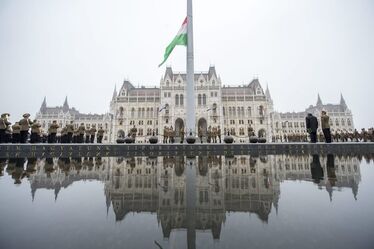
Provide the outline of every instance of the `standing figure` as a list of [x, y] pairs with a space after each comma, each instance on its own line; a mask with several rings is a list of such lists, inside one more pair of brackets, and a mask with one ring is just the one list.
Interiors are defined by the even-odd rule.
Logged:
[[307, 131], [310, 135], [311, 144], [312, 143], [316, 143], [317, 141], [317, 136], [318, 122], [317, 118], [310, 113], [309, 112], [306, 118], [306, 125]]
[[167, 143], [167, 134], [168, 130], [167, 132], [167, 126], [165, 126], [163, 132], [163, 143]]
[[79, 134], [77, 139], [77, 143], [83, 143], [84, 141], [85, 128], [84, 123], [81, 123], [78, 129]]
[[200, 126], [198, 130], [198, 135], [201, 143], [203, 143], [203, 130], [201, 126]]
[[62, 128], [61, 131], [61, 143], [68, 143], [67, 132], [67, 126], [66, 126]]
[[41, 127], [40, 123], [36, 120], [34, 120], [32, 126], [31, 125], [31, 130], [30, 143], [40, 143], [41, 139], [40, 137], [41, 135]]
[[103, 136], [105, 131], [104, 130], [101, 125], [100, 127], [99, 125], [99, 128], [97, 132], [97, 143], [102, 143]]
[[247, 129], [248, 135], [248, 137], [254, 136], [254, 130], [251, 126], [250, 123]]
[[6, 132], [11, 124], [8, 120], [9, 115], [10, 117], [9, 113], [3, 113], [2, 115], [1, 113], [0, 124], [0, 144], [2, 143], [6, 143], [8, 139], [7, 138]]
[[133, 143], [135, 143], [137, 133], [137, 129], [134, 124], [133, 129], [132, 127], [130, 131], [131, 135], [132, 139], [133, 139]]
[[86, 129], [85, 130], [85, 141], [83, 142], [87, 143], [90, 143], [90, 134], [91, 136], [90, 129], [88, 128]]
[[20, 128], [21, 126], [20, 133], [20, 143], [26, 143], [28, 138], [30, 126], [34, 123], [29, 119], [30, 115], [31, 114], [27, 113], [23, 115], [23, 120], [22, 118], [19, 122]]
[[56, 143], [56, 137], [57, 131], [59, 127], [59, 125], [58, 125], [56, 120], [53, 120], [53, 121], [48, 130], [48, 142], [51, 143]]
[[97, 125], [93, 124], [90, 130], [90, 134], [91, 138], [90, 139], [90, 143], [94, 143], [96, 131], [98, 130], [96, 130], [96, 126]]
[[169, 132], [169, 141], [170, 143], [174, 143], [175, 131], [171, 125]]
[[220, 126], [218, 126], [217, 133], [219, 141], [220, 144], [221, 142], [221, 130]]
[[331, 139], [330, 122], [329, 116], [327, 115], [326, 111], [322, 111], [321, 114], [321, 124], [323, 133], [325, 138], [325, 142], [327, 143], [331, 143], [332, 139]]
[[183, 143], [185, 134], [184, 129], [185, 128], [181, 127], [180, 132], [180, 143]]
[[67, 131], [66, 139], [66, 143], [72, 143], [72, 138], [74, 131], [74, 127], [73, 123], [75, 122], [71, 121], [69, 125], [68, 123], [66, 126], [66, 133]]
[[12, 127], [13, 132], [12, 137], [12, 143], [20, 143], [20, 132], [21, 126], [20, 128], [19, 122], [15, 122], [15, 123]]

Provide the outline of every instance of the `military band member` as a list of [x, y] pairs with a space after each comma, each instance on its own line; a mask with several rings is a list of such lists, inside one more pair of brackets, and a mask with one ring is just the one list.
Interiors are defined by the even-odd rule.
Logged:
[[167, 143], [168, 134], [168, 130], [167, 126], [164, 127], [163, 138], [163, 143]]
[[94, 143], [96, 131], [97, 131], [96, 128], [97, 127], [93, 124], [90, 130], [90, 143]]
[[53, 120], [51, 125], [50, 126], [48, 130], [48, 142], [51, 143], [56, 143], [56, 137], [57, 131], [59, 127], [59, 125], [58, 125], [56, 120]]
[[20, 132], [21, 126], [20, 128], [19, 122], [15, 122], [15, 123], [12, 127], [13, 132], [12, 137], [12, 143], [20, 143]]
[[198, 130], [198, 135], [201, 143], [203, 143], [203, 130], [201, 126], [200, 126]]
[[175, 135], [175, 131], [171, 125], [169, 132], [169, 141], [170, 143], [174, 143], [175, 139], [174, 141]]
[[137, 133], [137, 129], [134, 124], [133, 129], [132, 127], [130, 131], [131, 135], [132, 139], [133, 139], [133, 143], [135, 143]]
[[217, 127], [213, 127], [212, 130], [212, 137], [213, 143], [217, 143], [217, 139], [218, 131]]
[[41, 133], [41, 127], [40, 123], [36, 120], [34, 120], [32, 126], [31, 125], [31, 130], [30, 143], [40, 143], [41, 139], [40, 137]]
[[102, 143], [103, 136], [105, 131], [103, 130], [102, 126], [100, 126], [97, 132], [97, 143]]
[[212, 130], [211, 126], [209, 126], [207, 132], [207, 143], [211, 143], [212, 137]]
[[34, 123], [29, 119], [30, 115], [31, 114], [27, 113], [23, 115], [23, 120], [22, 118], [19, 122], [19, 124], [21, 128], [20, 135], [20, 143], [25, 143], [27, 142], [30, 126]]
[[1, 113], [0, 124], [0, 144], [2, 143], [6, 143], [8, 139], [6, 137], [6, 131], [11, 124], [8, 120], [9, 115], [10, 117], [9, 113], [3, 113], [2, 115]]
[[90, 129], [87, 128], [85, 131], [85, 143], [90, 143], [90, 136], [91, 134]]
[[77, 128], [78, 129], [74, 129], [72, 139], [72, 143], [80, 143], [78, 142], [79, 138], [79, 129]]
[[219, 125], [217, 129], [217, 134], [219, 141], [220, 144], [221, 142], [221, 129]]
[[83, 143], [84, 141], [85, 128], [84, 123], [81, 123], [78, 129], [79, 133], [78, 140], [77, 138], [77, 143]]
[[183, 126], [180, 130], [180, 143], [183, 143], [185, 134]]
[[66, 127], [67, 136], [66, 137], [66, 142], [68, 143], [72, 143], [72, 138], [74, 131], [74, 121], [70, 121], [70, 124], [67, 124]]
[[251, 126], [250, 124], [247, 129], [248, 135], [248, 137], [254, 136], [254, 130]]
[[66, 126], [62, 128], [61, 131], [61, 143], [68, 143], [67, 130], [67, 126]]

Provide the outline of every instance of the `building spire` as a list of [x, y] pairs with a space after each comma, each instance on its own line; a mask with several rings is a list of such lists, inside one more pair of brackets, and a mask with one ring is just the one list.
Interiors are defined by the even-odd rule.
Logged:
[[41, 112], [43, 113], [43, 111], [44, 113], [47, 107], [46, 101], [46, 97], [45, 96], [41, 106], [40, 111]]
[[118, 95], [117, 93], [116, 86], [115, 84], [114, 92], [113, 93], [112, 100], [115, 100]]
[[268, 86], [268, 84], [267, 84], [265, 93], [267, 100], [272, 101], [272, 100]]
[[322, 102], [319, 94], [318, 92], [317, 105], [317, 106], [321, 106], [322, 104]]
[[346, 103], [344, 98], [341, 92], [340, 99], [340, 105], [342, 106], [346, 106]]
[[69, 111], [69, 107], [67, 97], [66, 95], [65, 100], [63, 106], [63, 111], [65, 112]]

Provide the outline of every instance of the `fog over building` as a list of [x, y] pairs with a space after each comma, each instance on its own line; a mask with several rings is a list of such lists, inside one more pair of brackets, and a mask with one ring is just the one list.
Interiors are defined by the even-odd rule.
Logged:
[[[195, 86], [196, 114], [196, 132], [200, 127], [203, 131], [205, 141], [208, 128], [220, 128], [223, 134], [231, 133], [236, 142], [247, 141], [248, 135], [248, 127], [251, 126], [258, 137], [265, 137], [269, 141], [278, 142], [287, 134], [306, 135], [305, 120], [307, 113], [311, 113], [319, 117], [322, 110], [326, 110], [330, 117], [331, 131], [353, 132], [354, 128], [353, 115], [341, 94], [340, 103], [334, 104], [324, 104], [318, 94], [316, 104], [310, 106], [301, 112], [289, 112], [283, 113], [275, 111], [275, 106], [268, 87], [264, 89], [259, 80], [255, 78], [246, 84], [235, 86], [225, 84], [217, 73], [214, 66], [210, 66], [207, 72], [195, 72], [194, 78]], [[76, 128], [82, 122], [88, 128], [94, 124], [97, 128], [101, 126], [105, 129], [104, 142], [115, 142], [118, 137], [125, 137], [135, 125], [137, 129], [137, 142], [147, 142], [153, 132], [161, 139], [164, 127], [174, 127], [177, 138], [181, 129], [185, 127], [186, 119], [186, 72], [174, 72], [171, 67], [167, 67], [158, 87], [136, 87], [128, 80], [124, 81], [118, 91], [116, 86], [106, 114], [84, 114], [69, 106], [67, 98], [62, 106], [56, 107], [48, 107], [45, 98], [35, 118], [40, 121], [45, 131], [54, 119], [62, 126], [74, 120]]]

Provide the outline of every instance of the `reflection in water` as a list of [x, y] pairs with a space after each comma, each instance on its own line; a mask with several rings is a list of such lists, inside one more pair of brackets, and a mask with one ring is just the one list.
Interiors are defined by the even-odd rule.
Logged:
[[[188, 158], [183, 156], [171, 157], [87, 158], [8, 159], [0, 161], [0, 172], [2, 176], [4, 169], [13, 178], [15, 184], [20, 184], [23, 178], [27, 177], [31, 185], [31, 192], [33, 201], [38, 189], [48, 189], [54, 191], [56, 200], [61, 189], [66, 188], [76, 181], [96, 180], [105, 183], [105, 190], [107, 213], [112, 206], [116, 221], [124, 220], [127, 214], [134, 212], [147, 212], [156, 213], [164, 237], [169, 239], [172, 229], [185, 229], [189, 232], [188, 240], [195, 240], [195, 230], [210, 231], [214, 239], [220, 239], [222, 225], [225, 221], [227, 212], [245, 212], [255, 214], [262, 222], [267, 223], [273, 206], [277, 213], [280, 194], [280, 182], [287, 180], [298, 180], [314, 182], [318, 187], [326, 190], [331, 201], [334, 191], [344, 188], [352, 188], [353, 198], [357, 199], [358, 185], [361, 179], [359, 165], [359, 159], [355, 157], [339, 157], [332, 155], [323, 156], [315, 155], [290, 156], [286, 155], [270, 155], [268, 156], [204, 156]], [[194, 244], [189, 242], [189, 248], [195, 248]]]

